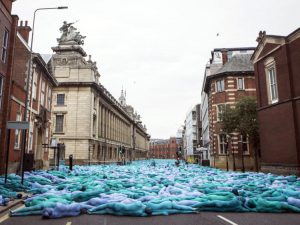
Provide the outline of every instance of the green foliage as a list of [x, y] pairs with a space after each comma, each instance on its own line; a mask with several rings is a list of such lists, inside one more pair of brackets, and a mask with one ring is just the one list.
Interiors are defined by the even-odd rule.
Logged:
[[256, 99], [253, 97], [242, 97], [236, 104], [234, 108], [227, 105], [224, 110], [220, 115], [221, 121], [221, 125], [224, 132], [230, 135], [231, 132], [237, 131], [243, 135], [247, 135], [255, 146], [258, 142], [258, 125], [257, 120], [256, 103]]
[[256, 103], [256, 99], [253, 97], [243, 97], [237, 102], [236, 107], [237, 115], [238, 119], [237, 130], [243, 135], [247, 135], [254, 145], [256, 145], [258, 141], [258, 125], [257, 118]]
[[237, 127], [237, 119], [238, 119], [236, 111], [234, 108], [230, 107], [230, 105], [226, 105], [223, 112], [220, 115], [221, 125], [222, 129], [226, 134], [230, 134], [230, 133], [234, 132]]

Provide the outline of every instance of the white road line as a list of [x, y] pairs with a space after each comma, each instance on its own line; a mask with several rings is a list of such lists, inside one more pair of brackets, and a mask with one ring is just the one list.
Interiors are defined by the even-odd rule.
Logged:
[[73, 223], [71, 222], [67, 222], [67, 224], [65, 225], [71, 225]]
[[4, 216], [0, 217], [0, 223], [1, 223], [8, 219], [9, 218], [9, 214], [5, 214]]
[[[10, 217], [9, 214], [5, 214], [4, 216], [0, 217], [0, 223], [4, 222], [6, 220]], [[19, 207], [14, 210], [20, 209], [26, 206], [24, 205], [23, 205]]]
[[220, 215], [218, 215], [216, 216], [223, 220], [233, 225], [238, 225], [238, 224], [233, 222], [226, 218]]

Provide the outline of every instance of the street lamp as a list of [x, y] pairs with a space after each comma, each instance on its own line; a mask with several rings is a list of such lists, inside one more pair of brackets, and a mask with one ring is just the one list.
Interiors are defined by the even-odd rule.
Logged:
[[[33, 41], [34, 33], [35, 22], [36, 12], [42, 10], [61, 9], [68, 9], [68, 7], [66, 6], [61, 6], [57, 7], [39, 8], [34, 11], [32, 30], [31, 35], [30, 54], [30, 56], [29, 63], [27, 71], [26, 88], [25, 107], [24, 117], [24, 121], [29, 123], [29, 121], [27, 121], [28, 101], [29, 93], [29, 85], [31, 74], [32, 60], [33, 56], [32, 58]], [[27, 131], [25, 130], [23, 130], [22, 148], [21, 159], [21, 167], [20, 165], [21, 173], [21, 182], [23, 185], [24, 177], [24, 160], [25, 156], [26, 140]]]

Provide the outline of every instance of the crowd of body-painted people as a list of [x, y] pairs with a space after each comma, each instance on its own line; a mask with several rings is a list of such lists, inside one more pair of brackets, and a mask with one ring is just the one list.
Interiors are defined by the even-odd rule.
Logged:
[[33, 195], [24, 201], [26, 207], [11, 212], [11, 216], [41, 215], [45, 218], [55, 218], [69, 216], [76, 216], [84, 213], [140, 216], [161, 215], [168, 215], [178, 213], [195, 213], [201, 211], [260, 212], [300, 212], [300, 179], [295, 176], [279, 176], [268, 174], [249, 172], [245, 173], [235, 172], [228, 172], [192, 164], [186, 165], [183, 160], [176, 165], [177, 160], [150, 160], [146, 161], [135, 162], [130, 165], [120, 166], [113, 165], [91, 166], [75, 166], [72, 172], [63, 166], [60, 171], [37, 171], [25, 174], [25, 181], [24, 186], [20, 186], [20, 177], [12, 174], [8, 176], [8, 183], [4, 186], [2, 177], [0, 180], [0, 200], [16, 197], [17, 191], [24, 189]]

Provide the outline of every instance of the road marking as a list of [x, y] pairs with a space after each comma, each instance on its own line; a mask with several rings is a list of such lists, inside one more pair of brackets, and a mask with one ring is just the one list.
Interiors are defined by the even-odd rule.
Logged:
[[9, 214], [5, 214], [4, 216], [0, 217], [0, 223], [1, 223], [8, 219], [9, 218]]
[[71, 222], [67, 222], [67, 224], [65, 225], [71, 225], [73, 223]]
[[217, 218], [218, 216], [221, 220], [222, 219], [227, 222], [233, 225], [237, 225], [239, 224], [232, 222], [234, 221], [231, 221], [228, 219], [220, 215], [217, 215]]

